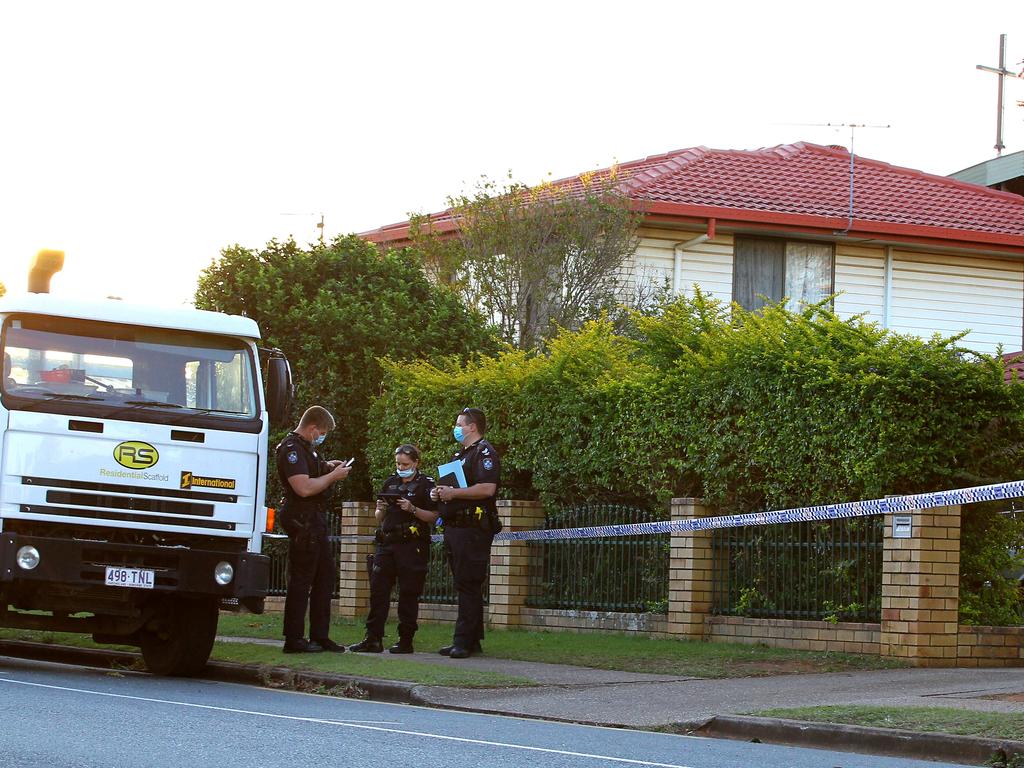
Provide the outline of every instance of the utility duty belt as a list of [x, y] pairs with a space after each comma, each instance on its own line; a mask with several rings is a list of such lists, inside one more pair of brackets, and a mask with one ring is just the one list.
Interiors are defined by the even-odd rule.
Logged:
[[444, 513], [443, 518], [445, 526], [457, 528], [462, 528], [479, 527], [488, 518], [488, 513], [481, 507], [473, 507]]
[[281, 527], [289, 537], [309, 530], [317, 524], [318, 515], [327, 511], [327, 504], [323, 502], [312, 502], [305, 500], [299, 501], [286, 497], [280, 506], [278, 518]]
[[429, 538], [429, 528], [428, 524], [421, 521], [411, 521], [410, 523], [387, 528], [378, 528], [374, 537], [376, 542], [382, 544], [388, 544], [401, 541]]

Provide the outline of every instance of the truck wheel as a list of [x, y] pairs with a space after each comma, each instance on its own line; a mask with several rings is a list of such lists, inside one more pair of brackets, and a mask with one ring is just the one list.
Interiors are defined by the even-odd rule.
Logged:
[[149, 626], [140, 632], [140, 643], [142, 655], [148, 669], [153, 674], [169, 676], [191, 676], [197, 674], [204, 668], [212, 650], [218, 621], [218, 608], [216, 600], [171, 598]]

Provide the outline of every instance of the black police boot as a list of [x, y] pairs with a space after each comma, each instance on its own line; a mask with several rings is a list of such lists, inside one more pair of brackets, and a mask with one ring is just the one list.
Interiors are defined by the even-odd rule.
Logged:
[[412, 638], [400, 638], [397, 643], [388, 648], [389, 653], [394, 654], [409, 654], [414, 653], [414, 650], [412, 642]]
[[471, 643], [461, 646], [455, 644], [444, 646], [438, 650], [440, 655], [451, 657], [454, 649], [458, 648], [466, 652], [466, 656], [460, 655], [454, 658], [465, 658], [469, 655], [482, 653], [482, 647], [478, 639]]
[[310, 640], [310, 647], [314, 644], [318, 645], [323, 651], [338, 653], [342, 653], [346, 650], [345, 646], [339, 644], [328, 638], [323, 638], [325, 639]]
[[383, 647], [381, 639], [367, 636], [361, 642], [348, 646], [348, 650], [353, 652], [370, 653], [383, 653]]
[[303, 638], [298, 638], [294, 639], [286, 639], [282, 649], [284, 653], [311, 653], [322, 652], [323, 648], [319, 644], [310, 642]]

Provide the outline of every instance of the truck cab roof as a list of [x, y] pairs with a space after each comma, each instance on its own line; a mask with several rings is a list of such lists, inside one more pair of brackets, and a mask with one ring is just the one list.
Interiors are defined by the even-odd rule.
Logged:
[[250, 318], [190, 308], [163, 307], [127, 302], [115, 299], [95, 300], [86, 300], [48, 294], [25, 293], [21, 294], [8, 294], [0, 298], [0, 314], [25, 313], [173, 329], [214, 333], [252, 339], [260, 339], [260, 331], [255, 321]]

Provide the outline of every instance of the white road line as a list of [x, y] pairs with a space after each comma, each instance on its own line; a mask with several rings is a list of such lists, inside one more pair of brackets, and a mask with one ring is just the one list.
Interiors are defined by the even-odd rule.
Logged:
[[441, 740], [577, 757], [589, 758], [619, 763], [657, 768], [692, 768], [687, 766], [556, 749], [502, 742], [451, 736], [364, 724], [377, 721], [344, 721], [295, 716], [178, 701], [105, 692], [17, 680], [0, 679], [0, 683], [4, 683], [113, 698], [154, 703], [293, 721], [297, 721], [436, 739]]

